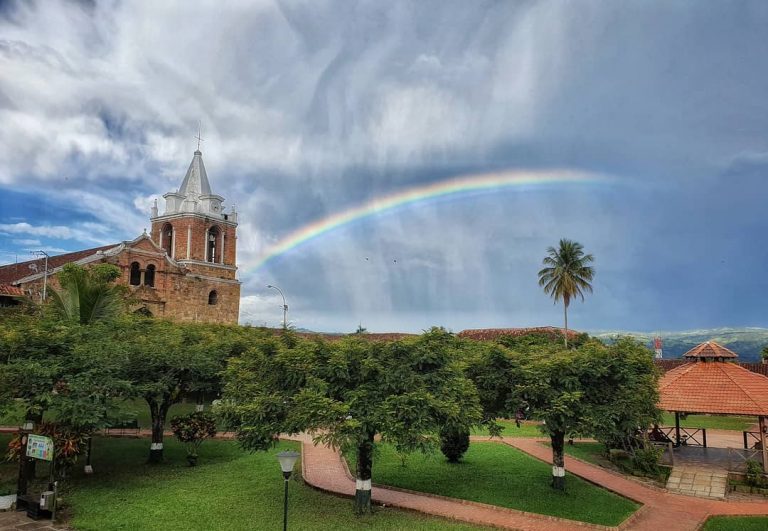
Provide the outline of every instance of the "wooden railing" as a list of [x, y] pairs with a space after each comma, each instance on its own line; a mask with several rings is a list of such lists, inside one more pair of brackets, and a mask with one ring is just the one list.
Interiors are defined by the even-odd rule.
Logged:
[[744, 472], [746, 469], [746, 462], [750, 460], [758, 461], [762, 466], [763, 460], [763, 452], [758, 449], [746, 449], [728, 448], [728, 470], [732, 472]]
[[[680, 446], [698, 446], [706, 448], [707, 446], [706, 428], [688, 428], [680, 427]], [[677, 434], [675, 426], [662, 426], [657, 429], [666, 437], [666, 441], [661, 441], [663, 442], [670, 441], [677, 445]], [[648, 430], [649, 437], [653, 437], [653, 429]]]

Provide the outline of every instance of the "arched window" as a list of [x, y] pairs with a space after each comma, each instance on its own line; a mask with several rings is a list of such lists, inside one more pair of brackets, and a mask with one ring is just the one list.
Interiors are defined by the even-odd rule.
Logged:
[[218, 295], [216, 290], [212, 290], [209, 294], [208, 299], [208, 304], [211, 305], [216, 305], [218, 301]]
[[151, 264], [147, 266], [144, 277], [144, 284], [147, 286], [154, 287], [155, 279], [155, 272], [156, 266]]
[[139, 315], [145, 317], [153, 317], [152, 313], [146, 306], [142, 306], [133, 312], [134, 314]]
[[211, 227], [208, 232], [207, 253], [207, 261], [215, 264], [218, 252], [219, 236], [220, 233], [217, 227]]
[[130, 267], [130, 277], [129, 281], [130, 285], [136, 286], [140, 285], [141, 281], [141, 277], [140, 266], [138, 262], [133, 262]]
[[173, 228], [171, 224], [167, 224], [163, 227], [161, 235], [162, 247], [166, 252], [169, 257], [173, 257]]

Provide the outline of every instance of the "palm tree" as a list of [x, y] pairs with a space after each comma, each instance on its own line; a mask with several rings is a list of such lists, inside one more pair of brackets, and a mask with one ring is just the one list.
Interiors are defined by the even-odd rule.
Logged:
[[119, 276], [120, 270], [113, 265], [101, 264], [89, 269], [73, 264], [67, 264], [59, 275], [60, 290], [52, 290], [51, 297], [54, 310], [65, 320], [82, 324], [89, 324], [96, 321], [116, 317], [125, 309], [126, 304], [124, 291], [121, 286], [113, 284], [114, 279]]
[[583, 247], [580, 243], [566, 239], [560, 239], [559, 248], [550, 247], [546, 250], [548, 254], [543, 260], [544, 267], [538, 272], [539, 284], [547, 294], [554, 298], [555, 303], [562, 299], [564, 306], [565, 333], [564, 338], [566, 349], [568, 329], [567, 311], [571, 300], [577, 296], [584, 300], [584, 292], [592, 292], [591, 282], [594, 276], [594, 268], [588, 265], [595, 260], [591, 254], [584, 255]]

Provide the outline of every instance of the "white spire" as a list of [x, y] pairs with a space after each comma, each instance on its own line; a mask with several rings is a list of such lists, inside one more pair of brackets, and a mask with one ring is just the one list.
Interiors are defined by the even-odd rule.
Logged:
[[196, 150], [190, 165], [178, 193], [184, 197], [188, 197], [193, 194], [198, 196], [203, 195], [210, 195], [212, 194], [206, 171], [202, 159], [202, 153], [198, 150]]

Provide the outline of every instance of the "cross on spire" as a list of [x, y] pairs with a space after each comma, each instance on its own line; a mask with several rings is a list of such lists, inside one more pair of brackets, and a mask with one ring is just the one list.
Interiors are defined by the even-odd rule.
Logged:
[[197, 135], [195, 138], [198, 140], [197, 147], [197, 151], [200, 151], [200, 144], [203, 140], [203, 138], [201, 136], [201, 121], [199, 120], [198, 134]]

